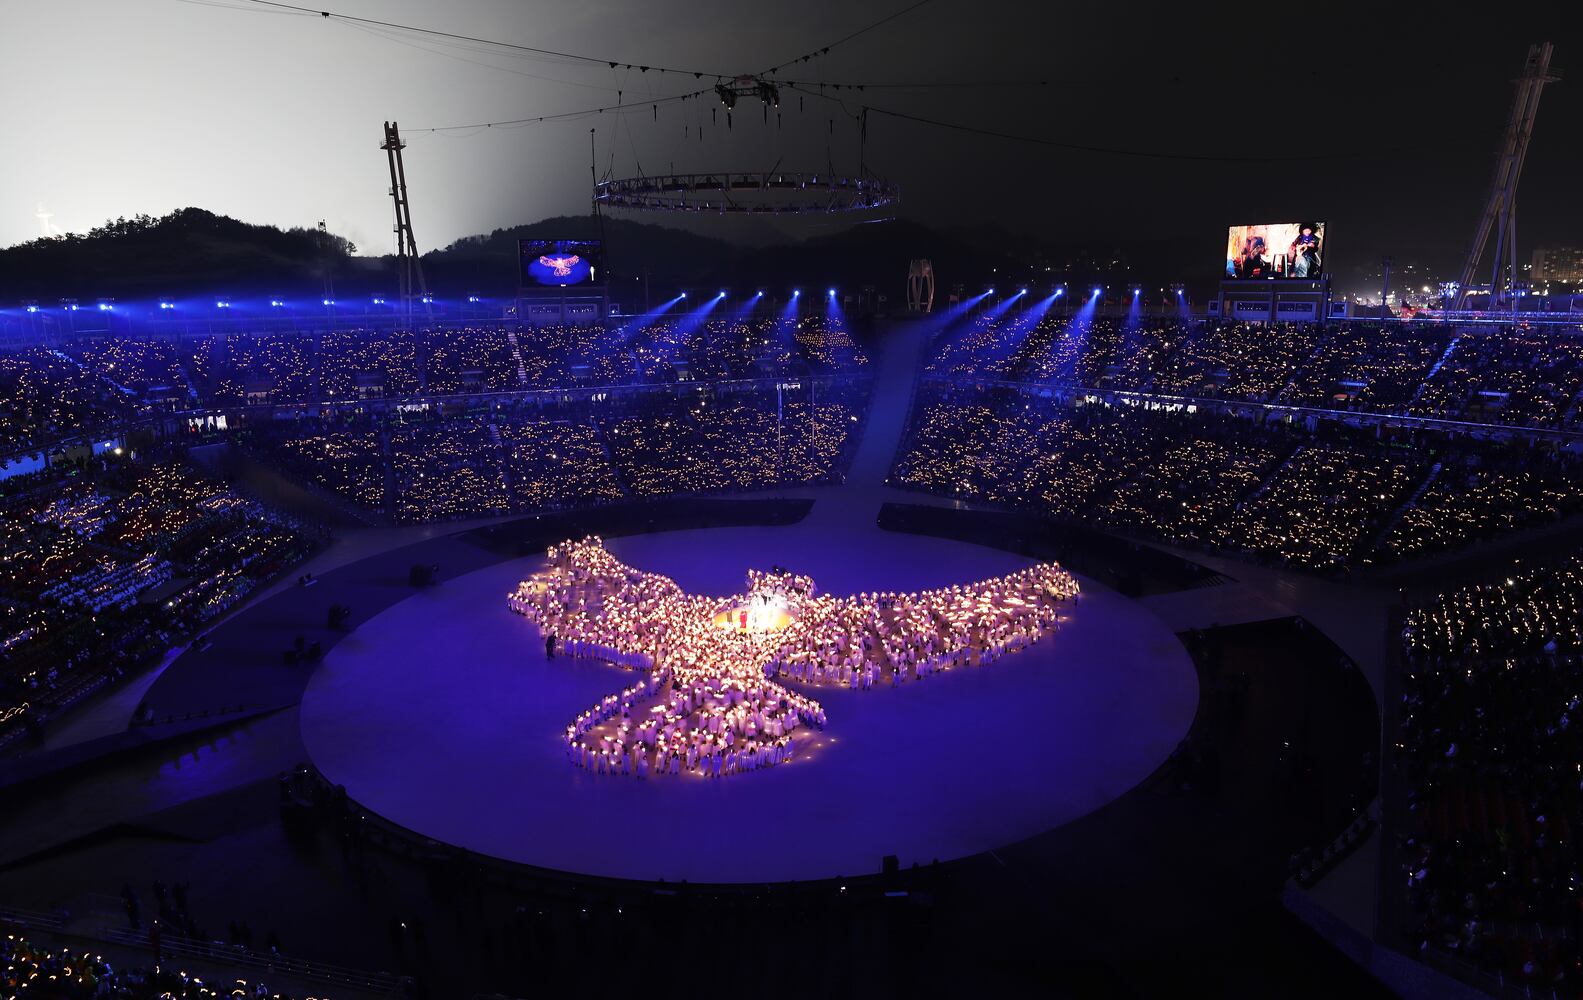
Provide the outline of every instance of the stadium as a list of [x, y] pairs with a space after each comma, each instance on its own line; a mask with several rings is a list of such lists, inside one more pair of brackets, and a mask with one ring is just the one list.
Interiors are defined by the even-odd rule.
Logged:
[[[1108, 139], [997, 123], [979, 89], [1040, 102], [1052, 79], [902, 82], [905, 27], [947, 46], [944, 5], [819, 10], [821, 44], [765, 72], [714, 74], [659, 29], [614, 43], [570, 21], [551, 31], [498, 12], [327, 10], [239, 0], [161, 10], [168, 22], [230, 38], [250, 14], [268, 44], [347, 46], [347, 61], [405, 56], [617, 94], [581, 110], [362, 135], [347, 168], [395, 249], [370, 257], [331, 226], [252, 224], [196, 207], [61, 232], [40, 204], [35, 238], [0, 238], [0, 996], [526, 997], [577, 990], [857, 995], [1569, 997], [1583, 992], [1578, 712], [1583, 664], [1583, 274], [1559, 244], [1578, 113], [1547, 43], [1490, 54], [1491, 132], [1464, 154], [1490, 186], [1454, 194], [1456, 251], [1442, 259], [1349, 223], [1342, 188], [1240, 187], [1231, 163], [1279, 172], [1334, 155], [1336, 174], [1376, 178], [1380, 151], [1205, 151], [1192, 130]], [[1163, 243], [1115, 199], [1048, 217], [1126, 237], [1019, 235], [1000, 214], [1056, 156], [1086, 158], [1130, 192], [1136, 170], [1220, 177], [1202, 233]], [[540, 222], [479, 234], [469, 211], [518, 196], [490, 180], [497, 135], [523, 133], [577, 167]], [[950, 164], [995, 156], [1027, 168], [1002, 189], [961, 192]], [[1524, 202], [1551, 214], [1518, 244], [1515, 190], [1532, 151]], [[708, 43], [729, 58], [761, 59], [741, 24]], [[454, 228], [454, 243], [420, 245], [413, 220]], [[974, 229], [921, 221], [959, 201]], [[922, 89], [949, 91], [938, 111], [903, 103]], [[603, 58], [625, 49], [675, 66]]]

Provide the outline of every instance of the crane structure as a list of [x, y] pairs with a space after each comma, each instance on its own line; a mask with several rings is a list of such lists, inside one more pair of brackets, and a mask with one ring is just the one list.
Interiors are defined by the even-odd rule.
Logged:
[[384, 140], [380, 148], [387, 152], [390, 180], [390, 192], [394, 207], [394, 220], [393, 230], [397, 238], [398, 259], [397, 263], [400, 283], [401, 314], [405, 329], [412, 329], [412, 301], [415, 287], [423, 305], [426, 320], [432, 321], [431, 297], [427, 288], [412, 228], [402, 154], [405, 144], [401, 139], [397, 122], [387, 120], [384, 124]]
[[1506, 291], [1513, 292], [1519, 278], [1516, 242], [1516, 196], [1518, 183], [1531, 138], [1540, 97], [1545, 85], [1560, 80], [1559, 73], [1551, 69], [1552, 43], [1530, 45], [1521, 77], [1516, 80], [1516, 91], [1512, 109], [1487, 198], [1457, 284], [1453, 308], [1464, 309], [1471, 295], [1474, 277], [1492, 235], [1495, 242], [1490, 271], [1490, 307], [1496, 306], [1504, 274]]

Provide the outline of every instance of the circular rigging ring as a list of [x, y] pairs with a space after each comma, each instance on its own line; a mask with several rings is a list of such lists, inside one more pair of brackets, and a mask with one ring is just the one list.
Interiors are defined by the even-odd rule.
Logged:
[[890, 181], [828, 174], [793, 172], [763, 173], [700, 173], [617, 179], [598, 183], [594, 189], [594, 202], [606, 207], [669, 212], [710, 212], [722, 214], [816, 214], [850, 212], [895, 206], [900, 200], [900, 187]]

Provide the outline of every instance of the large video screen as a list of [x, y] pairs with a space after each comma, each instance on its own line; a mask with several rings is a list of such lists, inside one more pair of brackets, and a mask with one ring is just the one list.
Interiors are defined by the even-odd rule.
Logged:
[[520, 240], [519, 245], [521, 268], [521, 282], [523, 286], [565, 286], [597, 284], [603, 280], [602, 265], [602, 245], [600, 241], [578, 240]]
[[1307, 279], [1318, 278], [1323, 274], [1325, 247], [1325, 224], [1321, 222], [1293, 223], [1230, 226], [1227, 246], [1225, 272], [1227, 278], [1286, 278]]

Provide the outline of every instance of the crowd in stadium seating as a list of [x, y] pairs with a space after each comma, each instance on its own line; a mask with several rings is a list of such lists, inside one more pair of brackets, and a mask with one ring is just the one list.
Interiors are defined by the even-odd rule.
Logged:
[[49, 710], [69, 703], [126, 670], [158, 657], [310, 551], [313, 534], [294, 522], [171, 459], [139, 458], [127, 455], [6, 482], [0, 519], [0, 738], [8, 738]]
[[793, 320], [741, 316], [694, 323], [675, 321], [648, 322], [633, 320], [607, 330], [586, 326], [546, 326], [517, 331], [516, 338], [527, 385], [532, 388], [757, 378], [782, 373], [828, 373], [861, 369], [868, 361], [844, 327], [816, 315]]
[[399, 521], [432, 521], [594, 504], [627, 498], [761, 488], [839, 480], [855, 449], [864, 384], [843, 381], [778, 392], [772, 388], [744, 387], [730, 391], [634, 389], [597, 401], [527, 400], [449, 417], [434, 411], [385, 419], [363, 415], [298, 421], [249, 431], [248, 440], [292, 475], [374, 512], [387, 512]]
[[312, 338], [280, 334], [235, 333], [189, 342], [188, 365], [203, 399], [214, 405], [237, 405], [255, 403], [290, 403], [307, 401], [315, 397], [315, 345]]
[[390, 435], [394, 493], [393, 504], [398, 518], [405, 521], [454, 519], [470, 516], [487, 516], [506, 512], [509, 508], [497, 432], [492, 425], [473, 421], [451, 421], [415, 424], [399, 428]]
[[854, 444], [859, 408], [838, 396], [830, 400], [783, 402], [778, 420], [773, 392], [678, 398], [653, 398], [641, 412], [602, 424], [620, 475], [637, 497], [832, 481], [840, 476]]
[[[842, 324], [816, 314], [788, 320], [768, 316], [662, 317], [598, 327], [485, 325], [410, 333], [358, 329], [204, 334], [176, 341], [152, 335], [98, 331], [64, 337], [59, 349], [37, 347], [0, 352], [0, 451], [15, 450], [66, 435], [109, 428], [151, 403], [167, 407], [280, 404], [357, 399], [827, 374], [863, 370], [868, 360]], [[1583, 335], [1577, 327], [1362, 321], [1265, 325], [1153, 316], [1074, 318], [1051, 312], [1033, 320], [1016, 308], [944, 331], [927, 366], [933, 376], [1032, 382], [1569, 430], [1580, 424], [1579, 395], [1583, 390]]]
[[1578, 902], [1580, 864], [1575, 832], [1583, 828], [1583, 723], [1578, 720], [1583, 677], [1583, 557], [1575, 556], [1513, 569], [1506, 576], [1444, 592], [1408, 614], [1403, 631], [1405, 676], [1399, 749], [1409, 784], [1410, 827], [1404, 831], [1404, 874], [1418, 925], [1409, 929], [1425, 946], [1455, 953], [1520, 985], [1576, 991], [1580, 974], [1577, 945], [1583, 928]]
[[1413, 504], [1403, 507], [1379, 543], [1379, 556], [1388, 559], [1404, 559], [1555, 520], [1583, 507], [1583, 468], [1578, 461], [1553, 460], [1534, 455], [1527, 448], [1455, 447], [1431, 467], [1429, 480]]
[[118, 361], [125, 369], [133, 357], [146, 376], [124, 385], [176, 380], [189, 373], [206, 403], [221, 404], [246, 401], [299, 402], [309, 398], [340, 400], [372, 396], [445, 395], [655, 382], [700, 381], [762, 377], [796, 365], [815, 373], [854, 370], [867, 362], [842, 325], [816, 316], [793, 320], [759, 317], [720, 318], [696, 322], [661, 320], [612, 326], [466, 327], [412, 333], [351, 329], [297, 333], [232, 333], [187, 341], [179, 357], [169, 343], [100, 334], [69, 347], [96, 374], [115, 381]]
[[62, 438], [110, 431], [140, 413], [163, 410], [439, 395], [838, 374], [864, 370], [868, 360], [841, 322], [819, 314], [787, 319], [761, 315], [631, 320], [608, 328], [584, 326], [513, 327], [496, 324], [409, 333], [352, 328], [293, 332], [240, 331], [173, 336], [103, 330], [61, 336], [59, 346], [0, 350], [0, 457]]
[[1432, 323], [1209, 323], [1157, 317], [1101, 317], [1085, 319], [1049, 314], [1030, 325], [1015, 310], [974, 319], [965, 331], [947, 331], [930, 356], [929, 372], [940, 377], [1021, 381], [1450, 419], [1551, 429], [1577, 429], [1582, 418], [1577, 406], [1583, 387], [1583, 330], [1576, 326], [1531, 328], [1522, 324], [1459, 327]]
[[270, 990], [265, 984], [236, 979], [206, 983], [202, 977], [173, 966], [117, 968], [101, 954], [59, 946], [51, 947], [29, 938], [25, 932], [12, 931], [0, 938], [0, 987], [7, 997], [38, 997], [47, 1000], [86, 1000], [104, 998], [124, 998], [128, 1000], [202, 1000], [225, 997], [291, 1000], [290, 995]]
[[1434, 375], [1426, 380], [1409, 412], [1427, 416], [1449, 416], [1489, 422], [1558, 429], [1577, 429], [1581, 420], [1575, 404], [1583, 387], [1583, 341], [1576, 328], [1516, 328], [1461, 333], [1454, 341]]
[[600, 429], [595, 421], [536, 419], [525, 417], [497, 424], [514, 509], [542, 510], [619, 500], [624, 494], [608, 456]]
[[1351, 410], [1396, 413], [1404, 411], [1450, 344], [1456, 331], [1444, 325], [1395, 324], [1385, 329], [1374, 323], [1334, 324], [1279, 401], [1300, 405]]
[[316, 349], [320, 395], [325, 399], [342, 400], [374, 396], [404, 396], [418, 394], [422, 382], [419, 361], [419, 339], [414, 333], [398, 331], [337, 330], [323, 333]]
[[289, 434], [279, 437], [272, 455], [274, 459], [303, 480], [376, 511], [382, 511], [385, 505], [386, 435], [369, 420], [353, 418], [325, 427], [297, 427]]
[[1104, 404], [1081, 397], [1068, 400], [1016, 388], [979, 388], [929, 380], [922, 384], [913, 419], [898, 455], [893, 481], [902, 486], [968, 499], [1032, 508], [1046, 515], [1176, 543], [1220, 548], [1323, 572], [1424, 555], [1583, 510], [1583, 483], [1577, 458], [1520, 445], [1473, 444], [1440, 435], [1389, 437], [1339, 424], [1268, 420], [1174, 408]]
[[157, 388], [170, 389], [185, 397], [191, 393], [175, 342], [163, 338], [105, 335], [85, 336], [70, 343], [66, 353], [81, 363], [83, 367], [112, 385], [138, 393], [144, 393]]
[[1187, 332], [1178, 339], [1176, 350], [1154, 371], [1150, 389], [1169, 394], [1195, 396], [1218, 396], [1247, 401], [1272, 402], [1310, 356], [1323, 337], [1325, 329], [1314, 324], [1282, 323], [1267, 325], [1230, 323], [1206, 326]]
[[126, 420], [134, 412], [128, 395], [102, 380], [69, 356], [45, 347], [32, 347], [15, 352], [0, 352], [0, 454], [32, 447], [60, 438], [106, 430]]

